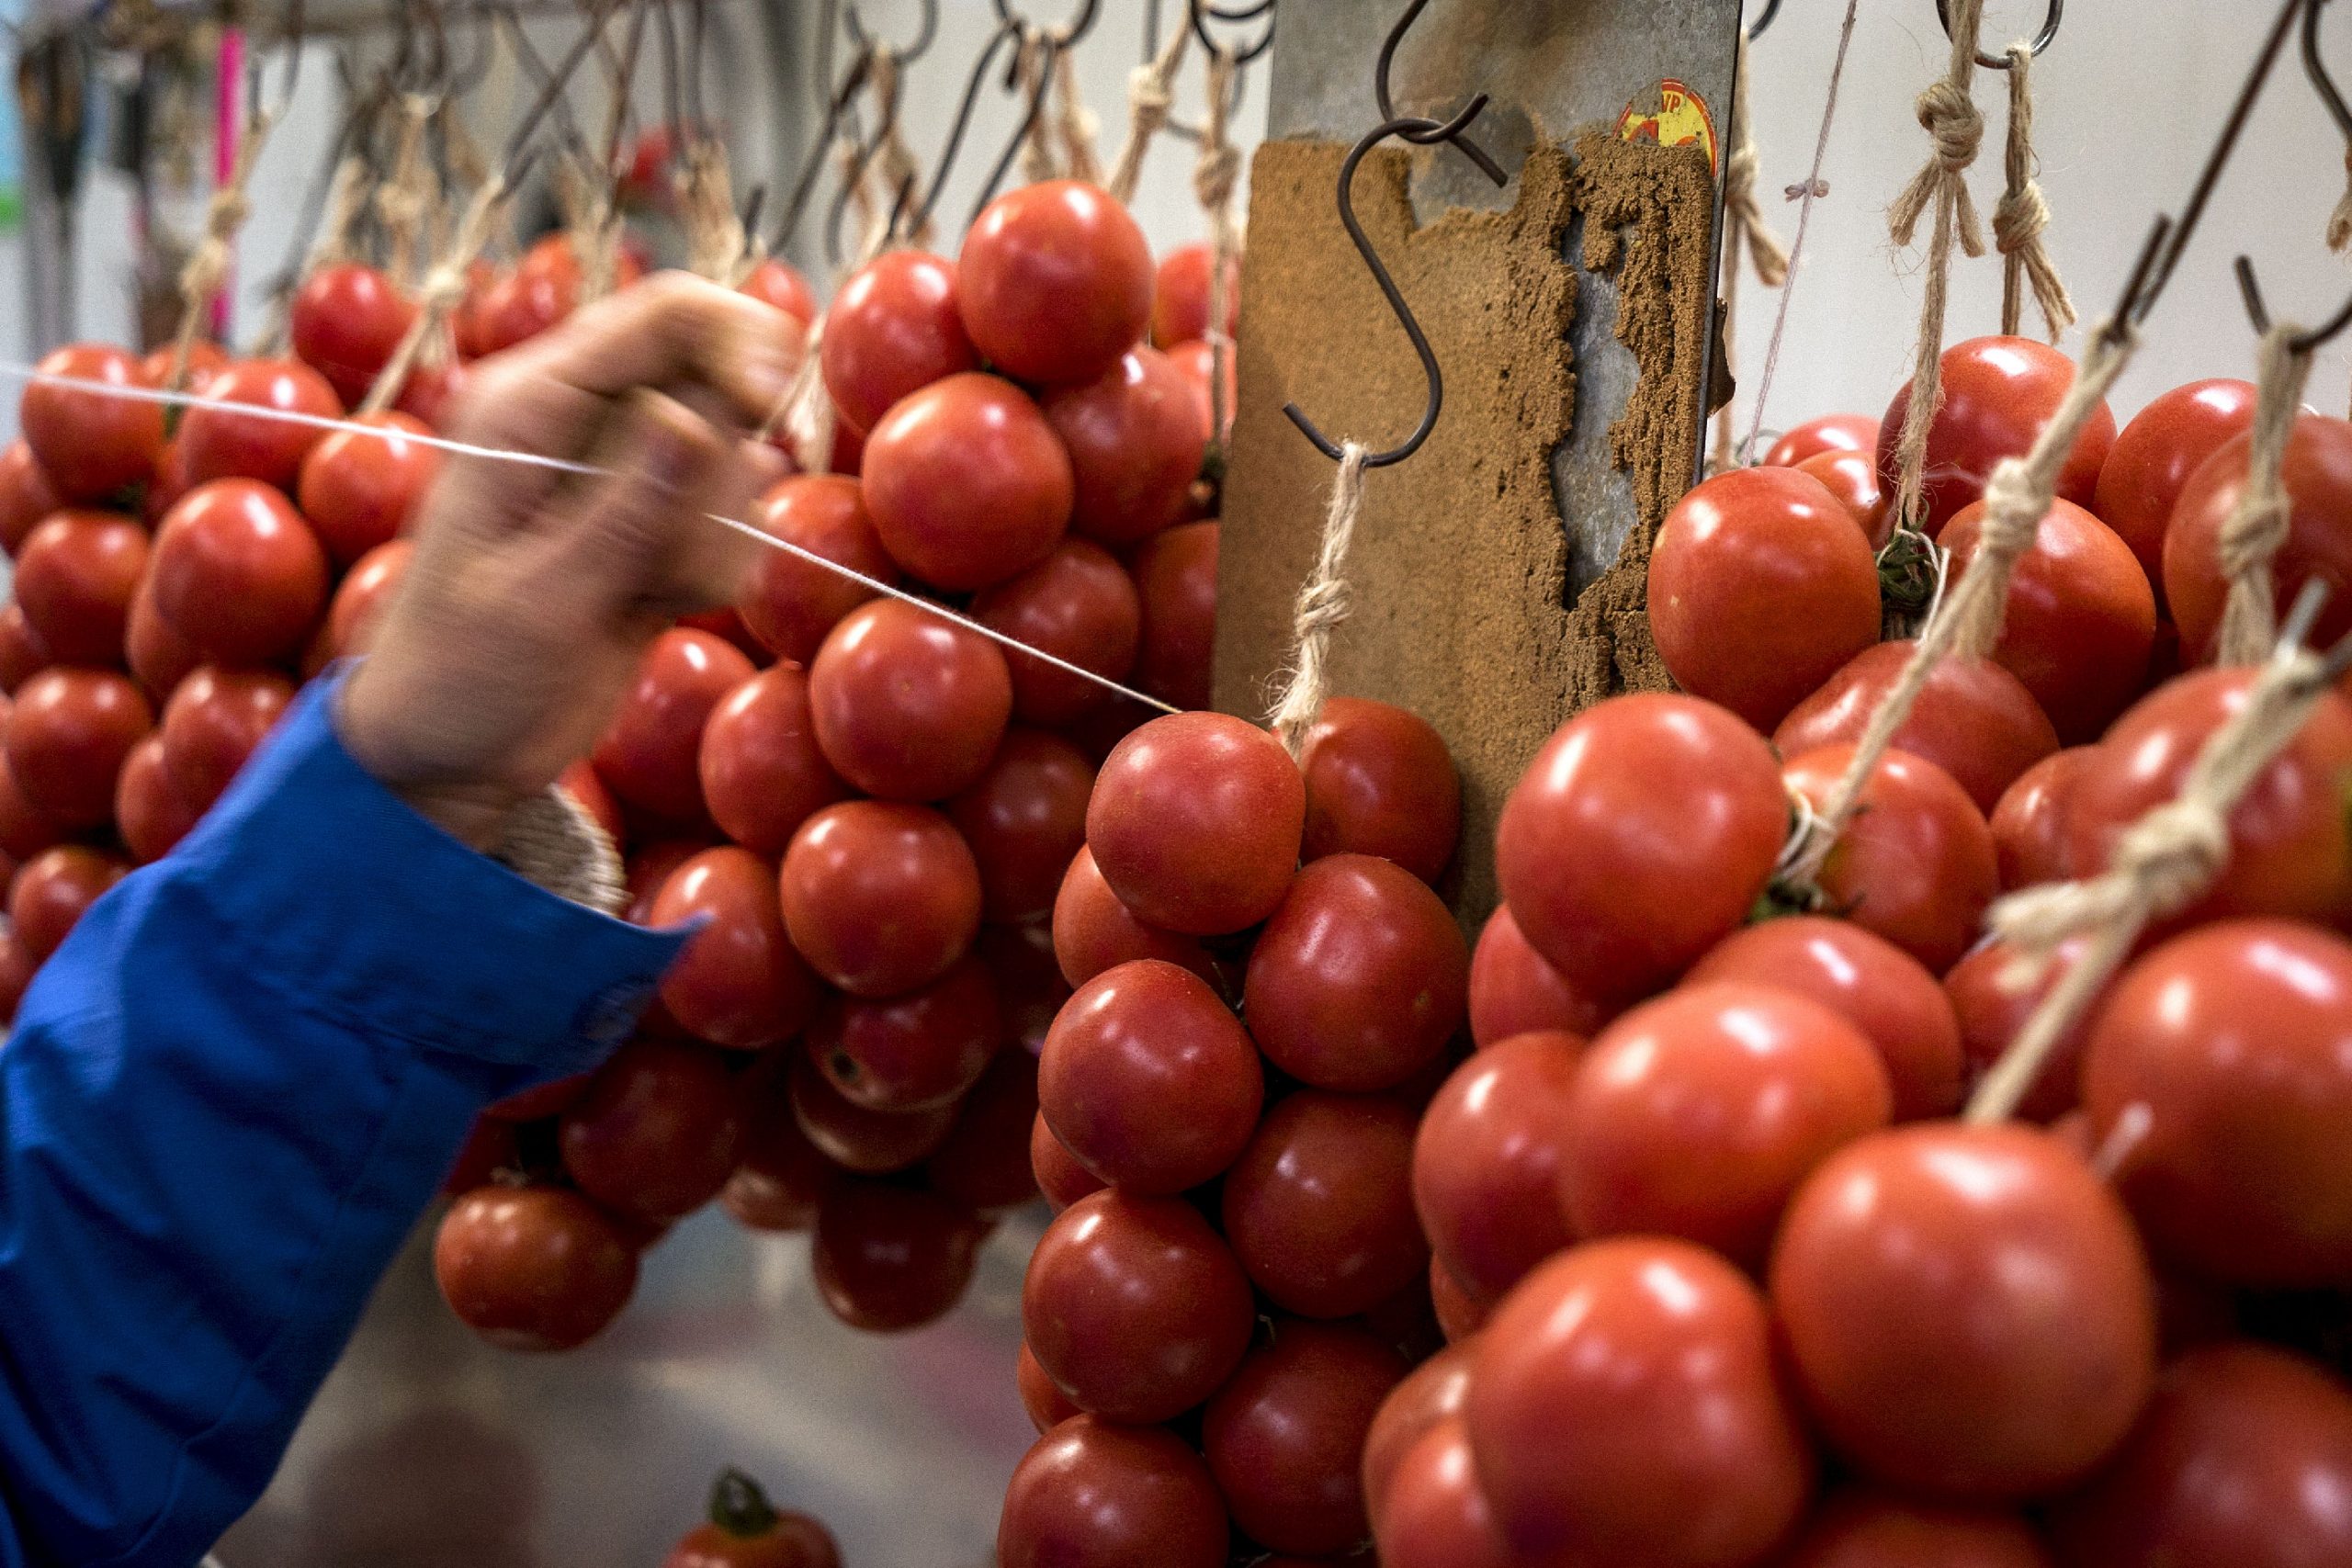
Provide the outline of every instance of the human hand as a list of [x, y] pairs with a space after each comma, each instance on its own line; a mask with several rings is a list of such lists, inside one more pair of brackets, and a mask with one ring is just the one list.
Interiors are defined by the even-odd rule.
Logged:
[[775, 452], [748, 437], [785, 393], [797, 360], [798, 325], [771, 306], [678, 273], [650, 278], [480, 367], [452, 429], [469, 444], [587, 463], [606, 471], [592, 478], [504, 460], [453, 455], [422, 508], [415, 557], [374, 634], [371, 652], [344, 688], [338, 717], [342, 740], [361, 765], [430, 818], [477, 849], [494, 846], [513, 807], [539, 793], [595, 742], [650, 639], [678, 615], [730, 600], [756, 547], [703, 514], [738, 515], [781, 467]]

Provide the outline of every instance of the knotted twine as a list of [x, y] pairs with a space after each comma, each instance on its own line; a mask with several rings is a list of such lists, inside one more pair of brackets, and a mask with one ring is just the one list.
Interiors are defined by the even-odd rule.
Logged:
[[1194, 172], [1194, 193], [1209, 221], [1212, 254], [1204, 336], [1212, 355], [1209, 393], [1212, 418], [1208, 454], [1211, 471], [1221, 475], [1232, 412], [1227, 387], [1234, 344], [1227, 325], [1231, 314], [1230, 292], [1238, 268], [1240, 234], [1231, 210], [1241, 165], [1240, 154], [1229, 141], [1228, 119], [1238, 63], [1234, 49], [1220, 41], [1210, 52], [1207, 73], [1207, 104], [1200, 137], [1200, 151]]
[[406, 286], [416, 276], [421, 258], [432, 254], [423, 242], [424, 222], [435, 199], [434, 180], [424, 152], [424, 130], [436, 107], [432, 97], [411, 93], [402, 98], [401, 124], [391, 169], [374, 195], [374, 206], [388, 240], [388, 274], [397, 285]]
[[2331, 215], [2325, 233], [2325, 241], [2330, 249], [2341, 252], [2352, 247], [2352, 148], [2347, 148], [2346, 157], [2346, 190]]
[[2277, 637], [2273, 560], [2290, 533], [2293, 504], [2281, 478], [2285, 453], [2312, 367], [2313, 351], [2297, 345], [2302, 329], [2282, 321], [2265, 333], [2258, 349], [2257, 394], [2246, 476], [2234, 507], [2219, 532], [2217, 554], [2227, 592], [2217, 644], [2217, 661], [2225, 665], [2251, 665], [2267, 658]]
[[1173, 107], [1173, 84], [1192, 39], [1190, 27], [1176, 27], [1156, 58], [1134, 68], [1129, 73], [1128, 93], [1130, 119], [1127, 134], [1105, 187], [1122, 204], [1131, 204], [1139, 181], [1142, 164], [1151, 143], [1169, 122]]
[[877, 106], [876, 150], [867, 170], [876, 192], [875, 202], [882, 215], [883, 232], [878, 242], [869, 231], [860, 249], [866, 261], [890, 244], [903, 241], [921, 246], [929, 243], [931, 222], [927, 216], [913, 217], [910, 227], [906, 215], [913, 190], [922, 175], [920, 165], [903, 133], [900, 63], [896, 53], [885, 46], [876, 48], [869, 70], [869, 89]]
[[1024, 26], [1016, 50], [1016, 74], [1029, 112], [1021, 145], [1021, 171], [1023, 183], [1034, 184], [1053, 179], [1061, 172], [1049, 126], [1047, 58], [1054, 46], [1044, 29]]
[[175, 392], [183, 388], [190, 354], [201, 328], [205, 307], [224, 285], [232, 259], [231, 243], [252, 210], [247, 188], [261, 152], [277, 118], [275, 111], [257, 107], [247, 119], [228, 181], [213, 192], [208, 206], [204, 236], [182, 269], [179, 280], [182, 311], [165, 388]]
[[503, 170], [488, 180], [474, 193], [448, 250], [425, 276], [417, 291], [417, 310], [406, 333], [373, 383], [356, 413], [360, 416], [381, 412], [396, 400], [428, 338], [444, 329], [449, 314], [467, 294], [469, 265], [487, 244], [508, 192]]
[[1315, 565], [1296, 601], [1293, 624], [1294, 659], [1269, 718], [1270, 727], [1294, 758], [1297, 758], [1329, 694], [1327, 666], [1331, 633], [1351, 613], [1351, 590], [1342, 573], [1363, 504], [1366, 449], [1360, 442], [1344, 442]]
[[1069, 47], [1066, 36], [1058, 36], [1051, 52], [1055, 105], [1054, 131], [1060, 145], [1062, 175], [1096, 186], [1102, 186], [1104, 177], [1097, 148], [1101, 122], [1082, 100], [1076, 73], [1074, 51]]
[[701, 135], [695, 136], [674, 177], [688, 240], [690, 271], [725, 285], [732, 281], [747, 247], [747, 236], [734, 203], [729, 163], [723, 146], [714, 138]]
[[2029, 82], [2033, 52], [2029, 42], [2016, 41], [2008, 47], [2008, 125], [2005, 158], [2007, 186], [1994, 210], [1992, 224], [1996, 247], [2004, 259], [2004, 288], [2001, 321], [2004, 336], [2019, 333], [2025, 286], [2029, 281], [2053, 344], [2079, 317], [2071, 297], [2041, 238], [2052, 215], [2037, 177], [2038, 162], [2031, 145], [2034, 108]]
[[[1720, 296], [1723, 310], [1721, 346], [1728, 368], [1736, 335], [1739, 278], [1744, 259], [1751, 264], [1759, 283], [1768, 288], [1782, 288], [1788, 277], [1790, 254], [1766, 221], [1757, 193], [1760, 157], [1752, 131], [1749, 99], [1753, 80], [1749, 61], [1750, 36], [1744, 26], [1738, 36], [1729, 141], [1731, 150], [1724, 165], [1724, 201]], [[1736, 465], [1735, 408], [1728, 401], [1717, 415], [1712, 465], [1718, 472]]]
[[341, 158], [331, 181], [324, 219], [305, 258], [303, 271], [305, 276], [351, 258], [353, 231], [369, 197], [366, 160], [356, 153]]

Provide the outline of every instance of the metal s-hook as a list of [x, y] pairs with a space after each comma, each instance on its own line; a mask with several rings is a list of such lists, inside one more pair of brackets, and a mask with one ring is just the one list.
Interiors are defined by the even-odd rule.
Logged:
[[[937, 36], [940, 12], [938, 0], [922, 0], [921, 26], [914, 42], [895, 51], [897, 61], [903, 67], [921, 58], [928, 50]], [[873, 49], [876, 44], [863, 24], [855, 5], [853, 1], [843, 6], [843, 24], [850, 39], [862, 52]]]
[[1278, 19], [1274, 15], [1274, 0], [1258, 0], [1254, 5], [1224, 8], [1204, 4], [1204, 0], [1187, 0], [1190, 25], [1196, 39], [1204, 50], [1214, 53], [1219, 46], [1205, 24], [1211, 19], [1228, 23], [1247, 21], [1264, 14], [1269, 18], [1263, 34], [1245, 49], [1237, 51], [1234, 58], [1237, 65], [1247, 63], [1261, 56], [1271, 47]]
[[2308, 0], [2304, 12], [2301, 34], [2301, 51], [2306, 73], [2337, 126], [2348, 141], [2352, 141], [2352, 110], [2326, 68], [2321, 55], [2319, 33], [2321, 12], [2329, 0]]
[[[2063, 21], [2064, 0], [2050, 0], [2043, 26], [2030, 45], [2030, 54], [2038, 59], [2053, 41]], [[2011, 68], [2007, 56], [1989, 56], [1980, 50], [1975, 56], [1977, 65], [1983, 68], [2006, 72]], [[1938, 14], [1948, 38], [1951, 30], [1949, 0], [1936, 0]]]
[[[2241, 254], [2234, 261], [2234, 272], [2246, 310], [2258, 333], [2267, 334], [2272, 328], [2272, 319], [2265, 304], [2250, 257]], [[2334, 317], [2321, 326], [2300, 333], [2290, 341], [2290, 350], [2297, 355], [2312, 353], [2352, 327], [2352, 300], [2348, 300]]]
[[1400, 116], [1395, 106], [1390, 90], [1390, 75], [1395, 55], [1406, 33], [1427, 6], [1429, 0], [1411, 0], [1385, 38], [1376, 61], [1374, 77], [1375, 98], [1385, 120], [1402, 127], [1396, 133], [1411, 143], [1426, 145], [1444, 140], [1468, 157], [1498, 186], [1507, 182], [1507, 175], [1486, 151], [1461, 132], [1488, 100], [1483, 94], [1475, 101], [1476, 105], [1442, 122], [1423, 118]]
[[809, 147], [783, 210], [769, 249], [779, 254], [788, 249], [833, 142], [837, 130], [853, 98], [864, 85], [871, 69], [873, 51], [869, 47], [857, 52], [828, 102], [827, 112]]
[[[1069, 22], [1047, 34], [1062, 49], [1078, 43], [1092, 27], [1100, 10], [1100, 0], [1080, 0], [1080, 7]], [[1045, 31], [1029, 19], [1013, 12], [1006, 0], [991, 0], [1001, 24], [1028, 31]]]
[[1767, 0], [1762, 12], [1753, 23], [1747, 26], [1747, 37], [1751, 43], [1759, 39], [1776, 19], [1781, 10], [1782, 0]]
[[[1418, 141], [1435, 141], [1465, 129], [1486, 107], [1488, 97], [1481, 93], [1450, 121], [1441, 123], [1419, 118], [1393, 118], [1374, 129], [1352, 147], [1339, 173], [1337, 197], [1342, 224], [1410, 342], [1421, 364], [1428, 388], [1425, 409], [1417, 428], [1400, 446], [1365, 457], [1365, 468], [1391, 466], [1414, 455], [1435, 428], [1443, 402], [1442, 372], [1428, 339], [1355, 214], [1351, 184], [1363, 159], [1375, 147], [1391, 136]], [[1322, 454], [1335, 462], [1345, 459], [1342, 447], [1327, 437], [1295, 402], [1285, 404], [1283, 412]], [[1504, 183], [1498, 172], [1495, 182]]]

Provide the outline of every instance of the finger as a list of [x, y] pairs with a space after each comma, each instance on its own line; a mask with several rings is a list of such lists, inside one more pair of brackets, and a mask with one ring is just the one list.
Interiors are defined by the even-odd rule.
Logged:
[[680, 272], [650, 277], [571, 318], [548, 334], [534, 356], [537, 371], [595, 397], [613, 398], [639, 387], [687, 383], [700, 384], [718, 394], [733, 423], [756, 428], [786, 392], [797, 365], [797, 336], [788, 317], [761, 301]]
[[551, 544], [560, 563], [554, 575], [612, 611], [631, 614], [666, 610], [691, 589], [680, 580], [682, 570], [701, 577], [706, 536], [724, 532], [704, 515], [711, 497], [733, 498], [742, 466], [733, 441], [674, 399], [641, 389], [629, 395], [595, 455], [595, 466], [605, 471], [569, 504], [560, 498], [548, 509], [557, 516]]

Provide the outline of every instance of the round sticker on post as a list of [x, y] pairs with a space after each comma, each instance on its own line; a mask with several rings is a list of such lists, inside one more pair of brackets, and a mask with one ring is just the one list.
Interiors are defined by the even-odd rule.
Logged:
[[1720, 166], [1718, 140], [1713, 115], [1705, 102], [1679, 79], [1663, 79], [1654, 91], [1629, 101], [1618, 122], [1617, 134], [1625, 141], [1669, 146], [1702, 145], [1713, 169]]

